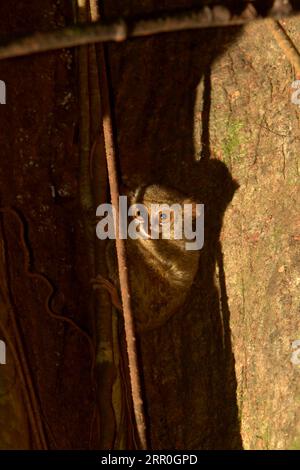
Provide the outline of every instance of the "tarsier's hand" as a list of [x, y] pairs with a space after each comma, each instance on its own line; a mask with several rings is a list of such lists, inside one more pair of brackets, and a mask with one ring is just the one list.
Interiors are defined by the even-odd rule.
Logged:
[[111, 297], [112, 304], [120, 311], [122, 311], [122, 305], [117, 288], [116, 287], [112, 282], [106, 279], [102, 276], [98, 274], [95, 278], [90, 281], [93, 287], [93, 289], [106, 289], [110, 295]]

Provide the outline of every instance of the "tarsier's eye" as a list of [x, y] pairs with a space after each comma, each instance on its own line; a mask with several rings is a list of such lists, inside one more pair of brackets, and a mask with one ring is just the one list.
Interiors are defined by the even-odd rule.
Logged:
[[136, 209], [134, 213], [134, 217], [142, 221], [143, 219], [143, 217], [141, 211], [138, 209]]
[[159, 219], [160, 223], [164, 223], [164, 222], [168, 221], [168, 215], [166, 213], [162, 212], [159, 215]]

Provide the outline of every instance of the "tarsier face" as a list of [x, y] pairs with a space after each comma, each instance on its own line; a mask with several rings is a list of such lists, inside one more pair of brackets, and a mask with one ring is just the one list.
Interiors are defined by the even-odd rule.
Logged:
[[141, 187], [134, 193], [130, 195], [131, 211], [132, 218], [136, 223], [137, 230], [143, 237], [146, 241], [150, 236], [155, 239], [161, 239], [173, 241], [172, 245], [174, 246], [174, 242], [180, 247], [185, 239], [184, 236], [184, 225], [190, 222], [191, 231], [193, 228], [193, 223], [197, 215], [199, 215], [199, 210], [195, 202], [190, 199], [186, 198], [176, 190], [156, 185], [152, 185], [147, 187]]
[[[173, 211], [161, 209], [156, 211], [154, 205], [167, 205], [167, 208], [177, 203], [183, 210], [183, 204], [191, 204], [191, 219], [197, 215], [197, 204], [177, 191], [157, 184], [144, 187], [140, 187], [133, 193], [128, 194], [130, 206], [137, 205], [132, 208], [131, 221], [136, 222], [137, 229], [144, 237], [135, 239], [128, 237], [127, 242], [128, 256], [130, 260], [130, 279], [133, 290], [133, 304], [136, 323], [139, 332], [144, 331], [162, 326], [183, 304], [191, 286], [198, 268], [199, 250], [186, 250], [186, 241], [184, 237], [176, 239], [176, 224]], [[153, 220], [157, 222], [158, 231], [157, 238], [148, 237], [152, 228]], [[169, 226], [169, 237], [165, 237], [164, 229]]]

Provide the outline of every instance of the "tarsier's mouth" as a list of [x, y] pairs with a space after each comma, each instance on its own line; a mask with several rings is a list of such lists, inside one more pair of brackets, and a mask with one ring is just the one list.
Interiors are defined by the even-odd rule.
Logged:
[[[145, 230], [144, 224], [141, 223], [137, 228], [137, 231], [141, 233], [141, 235], [147, 239], [150, 239], [151, 237], [151, 226], [148, 227], [148, 231]], [[149, 232], [150, 230], [150, 234]]]
[[[154, 230], [150, 222], [147, 224], [142, 223], [144, 222], [140, 222], [138, 226], [136, 227], [136, 231], [139, 232], [144, 239], [151, 239], [153, 236]], [[160, 231], [159, 233], [161, 233]]]

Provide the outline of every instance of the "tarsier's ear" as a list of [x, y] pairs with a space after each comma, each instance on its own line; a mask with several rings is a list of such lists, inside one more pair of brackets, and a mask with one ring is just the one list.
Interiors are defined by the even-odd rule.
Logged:
[[131, 174], [130, 177], [123, 175], [122, 182], [120, 186], [120, 193], [127, 196], [131, 201], [131, 203], [137, 203], [142, 202], [143, 195], [145, 189], [148, 184], [144, 180], [141, 175], [135, 174]]
[[188, 198], [183, 201], [183, 204], [191, 204], [192, 206], [192, 218], [195, 219], [200, 216], [201, 212], [201, 209], [194, 200]]
[[134, 191], [137, 188], [141, 186], [145, 186], [149, 184], [142, 175], [134, 173], [129, 174], [131, 175], [123, 175], [122, 178], [122, 186], [126, 189], [130, 191]]
[[119, 186], [119, 192], [121, 195], [125, 195], [129, 193], [130, 191], [130, 187], [126, 184], [127, 183], [121, 182]]

